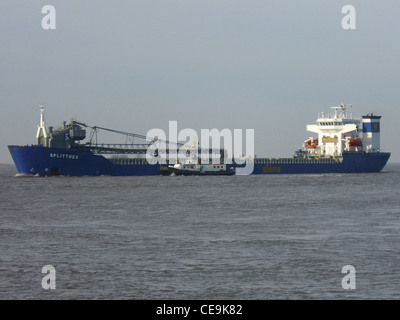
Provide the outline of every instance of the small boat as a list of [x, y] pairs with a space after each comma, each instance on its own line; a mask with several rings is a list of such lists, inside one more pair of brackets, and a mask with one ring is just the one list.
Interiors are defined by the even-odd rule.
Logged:
[[200, 159], [198, 156], [198, 147], [195, 141], [191, 146], [186, 152], [187, 157], [184, 163], [178, 163], [171, 165], [161, 165], [160, 170], [160, 174], [165, 176], [172, 175], [183, 175], [188, 176], [195, 175], [206, 176], [225, 175], [235, 175], [235, 169], [232, 165], [227, 168], [227, 165], [221, 162], [219, 163], [215, 163], [201, 164]]
[[178, 164], [166, 166], [161, 166], [160, 170], [160, 174], [168, 176], [169, 175], [186, 175], [184, 176], [195, 175], [205, 176], [214, 175], [212, 176], [219, 175], [235, 175], [235, 170], [233, 167], [227, 168], [226, 164], [192, 164], [188, 163], [186, 164], [182, 164], [178, 163]]

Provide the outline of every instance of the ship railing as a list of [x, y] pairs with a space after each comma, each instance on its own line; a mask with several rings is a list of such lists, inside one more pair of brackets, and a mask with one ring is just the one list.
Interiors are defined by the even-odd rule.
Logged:
[[255, 158], [252, 162], [255, 164], [271, 164], [275, 165], [280, 164], [330, 164], [334, 163], [341, 162], [341, 158], [328, 158], [321, 157], [317, 158]]
[[144, 165], [148, 165], [148, 163], [146, 159], [144, 158], [109, 158], [108, 160], [115, 164], [122, 165], [134, 165], [132, 164], [138, 165], [142, 164]]

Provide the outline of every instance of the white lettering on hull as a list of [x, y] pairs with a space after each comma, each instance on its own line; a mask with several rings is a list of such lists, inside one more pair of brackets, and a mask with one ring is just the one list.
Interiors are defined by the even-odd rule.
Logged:
[[66, 154], [54, 153], [50, 153], [50, 158], [65, 159], [69, 159], [76, 160], [80, 157], [78, 155]]

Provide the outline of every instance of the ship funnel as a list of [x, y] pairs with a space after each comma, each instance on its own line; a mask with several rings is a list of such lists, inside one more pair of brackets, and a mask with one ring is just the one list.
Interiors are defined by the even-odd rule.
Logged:
[[363, 139], [364, 151], [369, 152], [380, 152], [380, 120], [381, 116], [377, 116], [372, 113], [365, 116], [362, 116], [363, 120], [362, 119], [363, 129]]

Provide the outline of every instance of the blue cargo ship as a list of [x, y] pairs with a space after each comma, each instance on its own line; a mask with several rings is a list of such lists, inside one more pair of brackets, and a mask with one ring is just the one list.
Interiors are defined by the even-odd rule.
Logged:
[[[78, 121], [64, 122], [60, 128], [45, 127], [44, 118], [44, 110], [41, 106], [41, 115], [36, 137], [37, 141], [35, 145], [26, 146], [10, 145], [8, 147], [17, 169], [18, 175], [57, 176], [99, 176], [103, 175], [116, 176], [133, 176], [160, 175], [169, 163], [161, 163], [151, 164], [147, 161], [145, 156], [153, 142], [137, 144], [132, 142], [120, 144], [100, 143], [94, 140], [98, 130], [104, 130], [125, 135], [125, 137], [146, 139], [146, 136], [98, 127], [90, 127], [92, 131], [88, 142], [83, 142], [86, 138], [87, 125]], [[302, 147], [296, 150], [292, 158], [262, 158], [250, 157], [244, 160], [252, 169], [251, 174], [291, 174], [324, 173], [357, 173], [380, 172], [385, 166], [390, 156], [389, 152], [380, 152], [380, 116], [369, 114], [359, 119], [346, 115], [346, 104], [342, 103], [339, 107], [332, 107], [334, 113], [319, 116], [316, 124], [307, 126], [307, 130], [317, 135], [304, 141]], [[224, 159], [224, 151], [221, 149], [221, 160], [225, 162], [226, 170], [233, 170], [238, 174], [242, 174], [245, 164], [240, 164], [231, 159]]]

